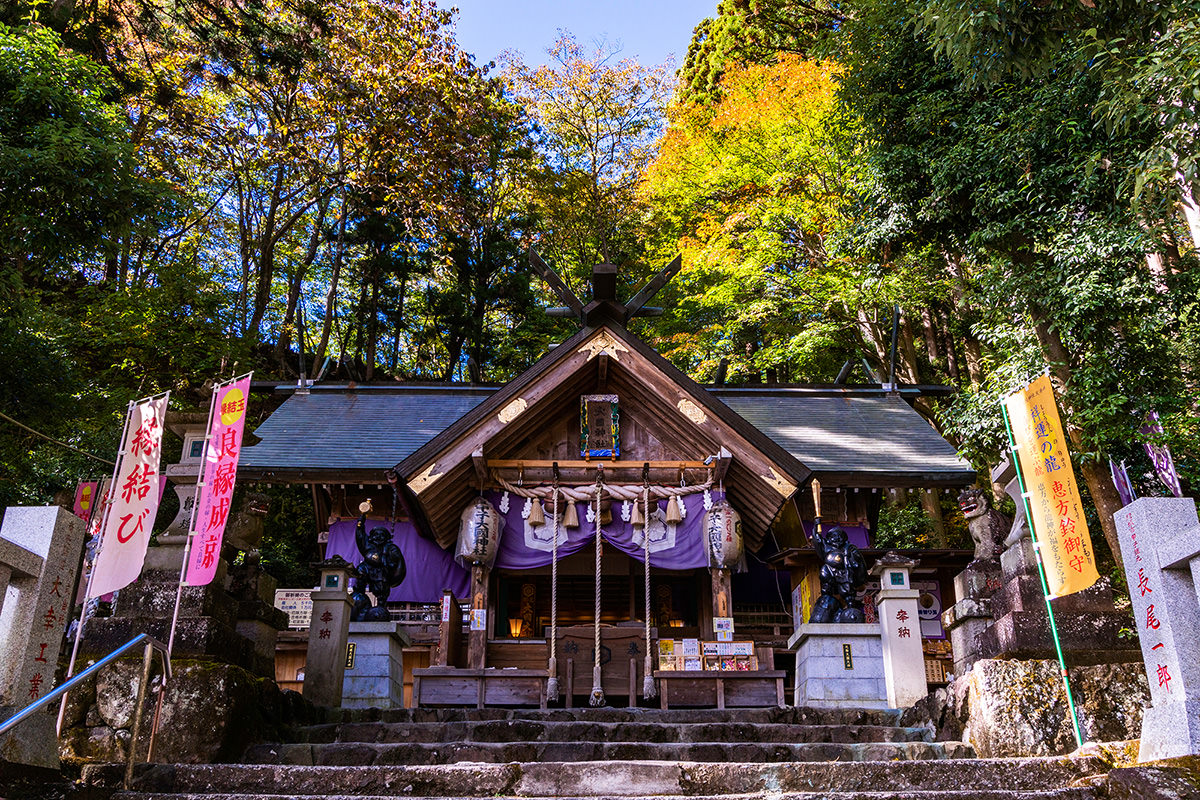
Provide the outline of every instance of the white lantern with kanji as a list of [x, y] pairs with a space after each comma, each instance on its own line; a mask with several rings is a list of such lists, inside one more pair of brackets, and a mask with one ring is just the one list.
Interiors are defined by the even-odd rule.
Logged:
[[480, 496], [461, 515], [460, 526], [456, 554], [456, 558], [460, 563], [490, 567], [496, 559], [499, 540], [503, 526], [503, 518], [488, 500]]
[[721, 569], [736, 569], [741, 565], [744, 555], [744, 547], [740, 516], [736, 510], [724, 499], [713, 504], [712, 508], [705, 512], [703, 523], [709, 566]]

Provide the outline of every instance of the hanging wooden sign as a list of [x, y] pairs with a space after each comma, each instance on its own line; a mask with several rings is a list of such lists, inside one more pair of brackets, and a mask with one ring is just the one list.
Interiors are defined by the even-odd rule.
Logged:
[[581, 455], [584, 459], [595, 458], [618, 458], [620, 453], [618, 396], [614, 394], [581, 395]]

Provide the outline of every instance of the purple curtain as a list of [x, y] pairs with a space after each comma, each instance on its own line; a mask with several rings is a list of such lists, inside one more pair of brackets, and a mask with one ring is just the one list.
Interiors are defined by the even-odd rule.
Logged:
[[[846, 533], [848, 542], [861, 549], [866, 549], [870, 547], [867, 528], [863, 526], [832, 522], [822, 520], [822, 532], [827, 531], [834, 527], [841, 527]], [[810, 521], [802, 521], [803, 529], [810, 543], [813, 537], [814, 523]]]
[[[703, 492], [682, 497], [686, 519], [675, 526], [673, 541], [666, 537], [656, 541], [653, 535], [650, 562], [653, 567], [674, 570], [683, 570], [707, 566], [702, 529], [703, 511]], [[505, 525], [500, 539], [496, 567], [522, 570], [550, 565], [552, 558], [548, 543], [533, 547], [527, 543], [524, 520], [521, 515], [525, 500], [515, 495], [509, 495], [509, 512], [503, 515]], [[634, 543], [634, 525], [621, 519], [621, 502], [614, 500], [611, 506], [612, 522], [603, 526], [601, 532], [605, 542], [638, 561], [643, 561], [643, 549], [640, 542]], [[593, 541], [594, 523], [587, 522], [587, 503], [575, 503], [580, 525], [574, 529], [565, 528], [566, 542], [560, 541], [558, 551], [560, 560], [586, 547]], [[540, 526], [531, 533], [532, 537], [551, 535], [550, 526]], [[501, 492], [489, 492], [488, 499], [499, 509]], [[714, 503], [723, 497], [720, 491], [712, 491]], [[548, 520], [551, 513], [551, 506], [548, 502], [544, 506]], [[667, 501], [662, 500], [656, 505], [665, 512]], [[563, 513], [565, 504], [560, 500], [559, 513]]]
[[[451, 589], [458, 598], [468, 597], [470, 590], [470, 573], [455, 562], [452, 552], [445, 551], [436, 544], [420, 536], [411, 522], [396, 522], [392, 539], [401, 548], [407, 568], [405, 580], [391, 591], [388, 600], [425, 603], [439, 603], [445, 589]], [[354, 540], [355, 520], [342, 520], [330, 525], [326, 558], [338, 555], [355, 566], [363, 560]], [[368, 530], [379, 526], [390, 527], [389, 523], [368, 519]]]

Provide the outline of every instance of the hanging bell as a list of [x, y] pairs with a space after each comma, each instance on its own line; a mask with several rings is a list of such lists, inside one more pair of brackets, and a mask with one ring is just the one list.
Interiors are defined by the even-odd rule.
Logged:
[[665, 519], [668, 524], [678, 524], [682, 522], [683, 518], [680, 506], [681, 502], [680, 498], [676, 496], [672, 496], [669, 500], [667, 504]]
[[576, 529], [579, 527], [579, 518], [575, 502], [567, 501], [563, 517], [563, 528]]
[[631, 522], [634, 527], [642, 527], [645, 522], [641, 502], [634, 502], [631, 517]]
[[534, 499], [528, 519], [528, 524], [532, 527], [538, 527], [545, 524], [545, 513], [540, 499]]

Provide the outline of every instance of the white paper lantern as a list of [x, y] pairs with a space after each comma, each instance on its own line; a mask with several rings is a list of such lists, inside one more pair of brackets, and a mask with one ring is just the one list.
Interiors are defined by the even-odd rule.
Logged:
[[743, 540], [740, 516], [727, 501], [721, 500], [713, 503], [712, 508], [704, 513], [703, 528], [706, 538], [710, 566], [725, 569], [737, 569], [743, 559]]
[[498, 545], [503, 523], [503, 519], [489, 501], [483, 498], [478, 498], [462, 513], [456, 557], [462, 563], [469, 563], [491, 567], [495, 560], [498, 550]]

